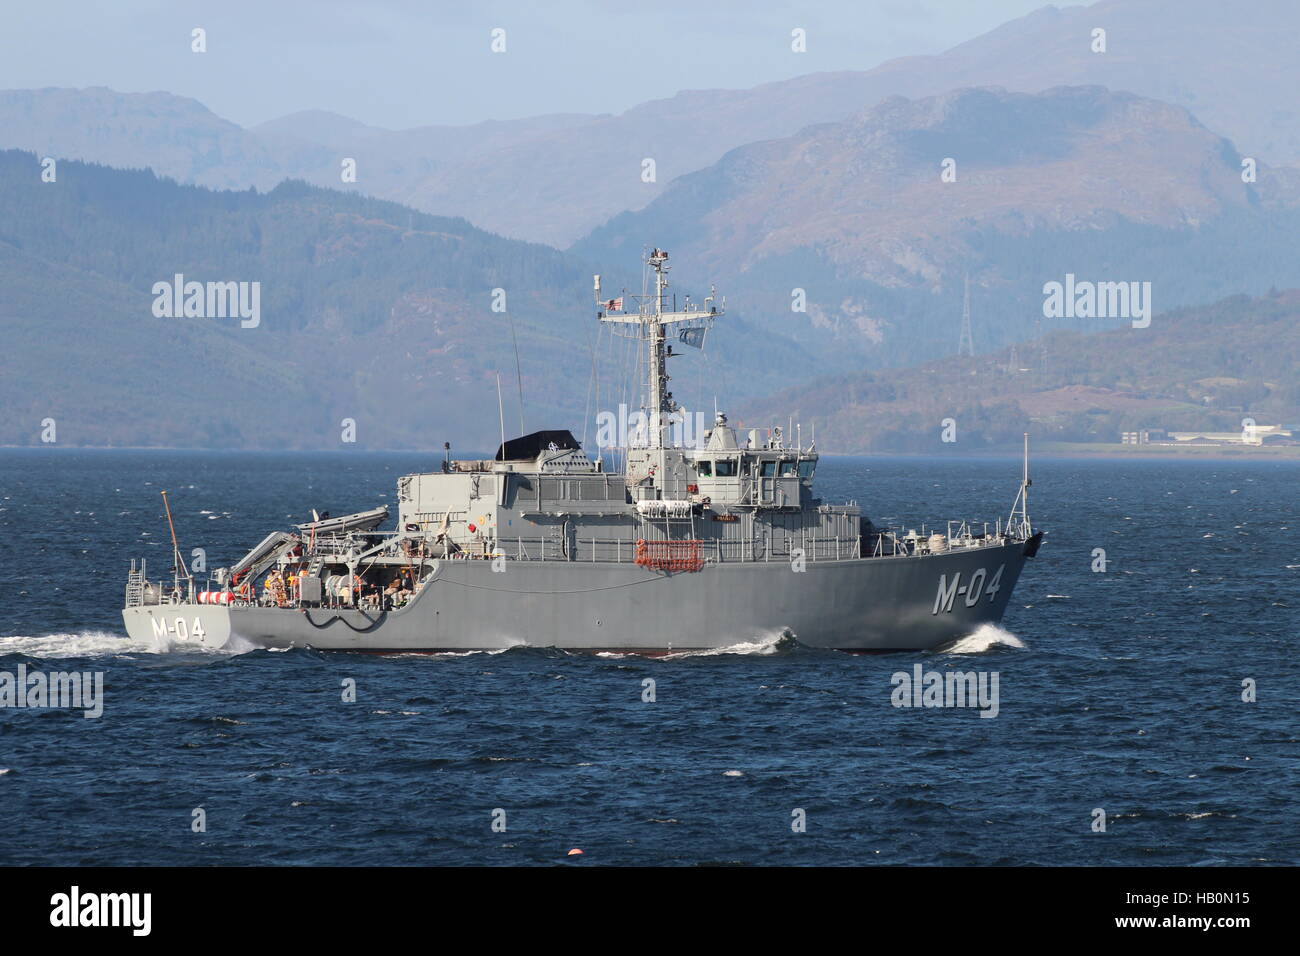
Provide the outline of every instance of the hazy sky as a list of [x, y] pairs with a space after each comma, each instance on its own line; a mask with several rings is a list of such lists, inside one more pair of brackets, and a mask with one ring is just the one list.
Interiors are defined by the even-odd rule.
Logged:
[[[129, 92], [160, 90], [195, 97], [221, 116], [247, 126], [302, 109], [327, 109], [388, 128], [521, 117], [551, 112], [615, 112], [686, 89], [739, 88], [818, 71], [868, 69], [896, 56], [941, 51], [1042, 6], [1047, 0], [828, 0], [804, 3], [756, 0], [577, 0], [488, 2], [393, 0], [208, 0], [39, 0], [10, 5], [0, 37], [0, 88], [105, 86]], [[190, 32], [195, 26], [207, 29], [208, 53], [190, 52]], [[490, 32], [497, 26], [506, 30], [506, 53], [490, 52]], [[807, 53], [791, 53], [791, 30], [807, 30]]]

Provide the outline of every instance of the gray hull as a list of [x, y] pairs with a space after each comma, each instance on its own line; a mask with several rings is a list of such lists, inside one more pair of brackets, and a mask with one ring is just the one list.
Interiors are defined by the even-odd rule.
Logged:
[[392, 611], [376, 611], [178, 604], [125, 608], [125, 627], [134, 638], [159, 638], [220, 648], [232, 640], [260, 648], [306, 648], [376, 652], [482, 650], [527, 646], [651, 653], [725, 647], [790, 631], [801, 644], [813, 647], [863, 651], [932, 649], [970, 633], [982, 624], [1000, 622], [1025, 561], [1038, 545], [1035, 540], [927, 555], [810, 562], [798, 573], [786, 562], [710, 563], [698, 572], [665, 573], [622, 562], [510, 561], [497, 573], [489, 560], [443, 560], [410, 604]]

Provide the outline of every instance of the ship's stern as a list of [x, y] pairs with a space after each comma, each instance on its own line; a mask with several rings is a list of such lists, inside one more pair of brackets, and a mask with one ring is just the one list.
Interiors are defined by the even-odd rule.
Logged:
[[161, 604], [127, 607], [123, 609], [123, 620], [128, 635], [133, 639], [167, 645], [191, 645], [214, 650], [224, 647], [231, 636], [230, 609], [224, 606], [180, 603], [176, 604]]

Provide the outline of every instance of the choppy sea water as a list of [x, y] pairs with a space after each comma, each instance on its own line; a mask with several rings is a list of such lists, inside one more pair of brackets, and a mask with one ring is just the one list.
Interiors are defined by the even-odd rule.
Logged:
[[[305, 455], [7, 450], [0, 452], [0, 672], [74, 670], [104, 673], [104, 715], [88, 720], [75, 710], [0, 708], [0, 864], [20, 864], [920, 864], [1295, 864], [1300, 858], [1300, 824], [1294, 811], [1300, 753], [1300, 545], [1300, 463], [1038, 460], [1029, 504], [1048, 541], [1023, 573], [1002, 628], [984, 628], [945, 653], [861, 655], [809, 650], [775, 630], [729, 650], [656, 659], [523, 648], [495, 654], [373, 656], [311, 652], [198, 653], [126, 640], [119, 614], [128, 559], [146, 555], [156, 573], [169, 566], [169, 541], [158, 492], [169, 490], [183, 550], [204, 547], [213, 566], [231, 563], [269, 530], [303, 520], [311, 506], [338, 514], [392, 501], [397, 475], [435, 466], [432, 455]], [[1008, 460], [824, 459], [818, 485], [828, 499], [856, 498], [879, 524], [918, 526], [945, 517], [993, 518], [1011, 505], [1020, 464]], [[985, 720], [977, 709], [894, 708], [892, 674], [923, 669], [998, 672], [999, 715]], [[1258, 701], [1242, 702], [1243, 679], [1256, 681]], [[341, 684], [356, 681], [357, 702], [343, 703]], [[1106, 550], [1107, 571], [1093, 572], [1095, 548]], [[1106, 832], [1092, 832], [1097, 808], [1106, 811]], [[644, 679], [654, 678], [655, 702], [643, 702]], [[205, 812], [206, 831], [193, 832], [194, 809]]]

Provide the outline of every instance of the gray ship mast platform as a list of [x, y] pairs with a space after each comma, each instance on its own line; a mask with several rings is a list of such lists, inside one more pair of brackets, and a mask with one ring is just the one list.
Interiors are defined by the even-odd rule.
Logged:
[[[666, 344], [668, 329], [683, 323], [694, 323], [692, 328], [700, 331], [702, 336], [713, 327], [714, 319], [725, 312], [725, 299], [721, 307], [714, 304], [716, 294], [712, 292], [704, 301], [707, 308], [693, 309], [688, 296], [685, 310], [671, 311], [665, 310], [668, 281], [668, 253], [656, 247], [647, 257], [646, 264], [652, 270], [655, 287], [652, 295], [628, 295], [639, 302], [639, 310], [633, 313], [604, 309], [598, 312], [598, 320], [617, 325], [635, 326], [648, 347], [648, 373], [642, 410], [648, 417], [648, 448], [664, 449], [664, 433], [681, 407], [668, 389], [667, 359], [674, 355]], [[599, 305], [621, 304], [623, 296], [607, 303], [599, 303], [601, 287], [599, 274], [594, 279], [594, 287]]]

